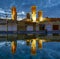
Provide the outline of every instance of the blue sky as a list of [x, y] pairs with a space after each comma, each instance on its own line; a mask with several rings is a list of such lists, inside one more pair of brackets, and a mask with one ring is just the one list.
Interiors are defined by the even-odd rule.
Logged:
[[5, 17], [6, 12], [8, 15], [8, 17], [11, 17], [11, 8], [12, 6], [16, 6], [18, 14], [18, 18], [24, 18], [27, 12], [31, 12], [31, 7], [32, 5], [36, 5], [37, 7], [37, 11], [40, 10], [44, 11], [43, 12], [43, 16], [46, 17], [51, 17], [60, 18], [60, 0], [0, 0], [0, 17]]

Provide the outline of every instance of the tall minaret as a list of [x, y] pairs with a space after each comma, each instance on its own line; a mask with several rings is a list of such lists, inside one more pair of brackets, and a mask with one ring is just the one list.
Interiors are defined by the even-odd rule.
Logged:
[[31, 8], [32, 12], [32, 18], [33, 22], [36, 22], [36, 6], [32, 6]]
[[30, 13], [27, 13], [26, 16], [27, 19], [30, 19]]
[[12, 13], [12, 20], [17, 20], [17, 14], [16, 7], [12, 7], [11, 11]]
[[42, 11], [38, 11], [38, 21], [43, 21], [43, 18]]

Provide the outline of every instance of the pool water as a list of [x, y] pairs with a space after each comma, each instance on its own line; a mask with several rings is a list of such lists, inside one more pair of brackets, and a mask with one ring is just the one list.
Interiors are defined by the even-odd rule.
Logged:
[[[36, 47], [36, 54], [34, 55], [31, 54], [31, 46], [27, 46], [26, 43], [26, 41], [20, 40], [21, 41], [17, 41], [17, 46], [15, 54], [12, 54], [11, 49], [11, 42], [0, 42], [0, 59], [60, 59], [60, 42], [43, 42], [43, 46], [42, 49], [38, 49], [38, 47]], [[6, 46], [6, 44], [7, 44], [7, 45]]]

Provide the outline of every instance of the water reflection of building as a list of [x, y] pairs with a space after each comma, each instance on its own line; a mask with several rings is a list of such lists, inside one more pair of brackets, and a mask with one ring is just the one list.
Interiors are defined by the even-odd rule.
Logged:
[[[35, 19], [37, 20], [33, 19], [34, 20], [36, 21], [33, 22], [30, 15], [32, 14], [27, 13], [26, 18], [20, 21], [17, 21], [17, 18], [15, 18], [13, 19], [15, 20], [11, 19], [9, 20], [8, 18], [8, 24], [7, 23], [6, 19], [0, 19], [0, 31], [7, 31], [7, 28], [8, 28], [8, 32], [9, 30], [11, 34], [12, 31], [16, 32], [19, 31], [17, 32], [28, 31], [41, 31], [39, 32], [44, 31], [47, 33], [43, 34], [39, 34], [40, 38], [45, 38], [48, 39], [48, 38], [51, 39], [60, 39], [60, 33], [59, 35], [60, 25], [60, 18], [49, 18], [47, 17], [43, 18], [42, 13], [42, 11], [39, 11], [38, 14], [38, 18]], [[26, 34], [27, 33], [24, 34], [18, 33], [18, 37], [19, 39], [30, 38], [36, 38], [36, 33], [34, 34], [30, 34], [32, 33]], [[3, 36], [1, 35], [6, 36], [6, 34], [1, 34], [0, 32], [0, 36]], [[11, 35], [16, 37], [17, 35], [16, 33], [15, 35], [13, 34]], [[33, 8], [35, 11], [36, 14], [36, 7]], [[16, 14], [15, 13], [14, 17], [17, 15], [17, 11]], [[33, 17], [33, 16], [32, 15], [32, 17]], [[42, 36], [43, 37], [41, 37], [41, 36]], [[9, 25], [7, 26], [9, 27], [6, 26]], [[10, 34], [9, 34], [9, 35], [10, 35]]]

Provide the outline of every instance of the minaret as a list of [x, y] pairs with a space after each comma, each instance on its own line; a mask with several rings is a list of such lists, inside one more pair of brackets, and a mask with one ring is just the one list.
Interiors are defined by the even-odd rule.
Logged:
[[16, 7], [12, 7], [11, 11], [12, 13], [12, 20], [17, 20], [17, 14]]
[[27, 13], [26, 16], [27, 19], [30, 19], [30, 13]]
[[42, 17], [42, 11], [38, 11], [38, 21], [43, 21], [43, 17], [42, 19], [43, 15]]
[[33, 22], [36, 22], [36, 6], [32, 6], [31, 8], [32, 12], [32, 18]]

